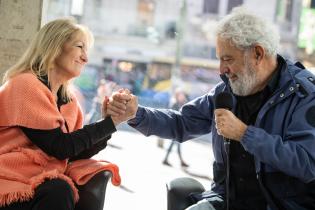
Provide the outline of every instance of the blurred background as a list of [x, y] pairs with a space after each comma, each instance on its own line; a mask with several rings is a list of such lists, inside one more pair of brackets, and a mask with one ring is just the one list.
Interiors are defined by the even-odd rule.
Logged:
[[180, 87], [186, 92], [189, 100], [207, 92], [219, 81], [218, 74], [218, 61], [215, 54], [215, 43], [214, 30], [219, 19], [230, 12], [236, 6], [243, 5], [251, 10], [276, 24], [281, 34], [281, 46], [280, 51], [283, 56], [295, 60], [300, 60], [308, 67], [312, 69], [314, 65], [315, 27], [315, 0], [270, 0], [266, 1], [252, 0], [88, 0], [45, 0], [43, 23], [61, 16], [73, 16], [81, 23], [88, 25], [95, 35], [95, 44], [90, 56], [89, 64], [84, 72], [74, 83], [82, 94], [82, 106], [87, 113], [91, 109], [93, 100], [100, 85], [105, 84], [105, 94], [109, 94], [112, 90], [122, 87], [130, 89], [134, 94], [138, 96], [141, 104], [156, 107], [168, 107], [171, 102], [172, 95], [176, 87]]
[[[255, 13], [273, 22], [279, 30], [281, 35], [280, 54], [294, 61], [300, 61], [311, 71], [315, 71], [315, 0], [146, 0], [31, 0], [39, 6], [37, 10], [33, 8], [30, 0], [0, 0], [0, 20], [11, 23], [8, 31], [7, 24], [0, 24], [0, 71], [7, 69], [6, 61], [14, 62], [30, 41], [29, 37], [33, 34], [24, 32], [26, 28], [34, 27], [34, 31], [42, 24], [59, 17], [72, 16], [80, 23], [87, 25], [95, 36], [95, 43], [90, 53], [89, 62], [81, 76], [73, 81], [73, 88], [83, 109], [86, 123], [93, 122], [101, 118], [100, 109], [104, 96], [110, 96], [112, 92], [121, 88], [128, 88], [137, 96], [141, 105], [160, 108], [174, 107], [177, 102], [176, 92], [181, 91], [184, 102], [206, 93], [219, 81], [218, 61], [215, 52], [215, 29], [219, 20], [237, 6], [243, 5]], [[113, 162], [119, 166], [123, 184], [119, 187], [108, 186], [104, 209], [141, 209], [159, 210], [166, 209], [166, 192], [165, 183], [176, 177], [188, 176], [197, 179], [209, 189], [211, 184], [213, 159], [211, 147], [211, 137], [207, 135], [170, 148], [171, 140], [160, 139], [155, 136], [145, 137], [123, 123], [109, 142], [109, 146], [95, 157]], [[32, 23], [25, 24], [10, 18], [9, 13], [19, 14], [25, 22], [34, 14], [41, 18], [36, 18], [40, 24]], [[22, 35], [22, 39], [15, 38], [19, 31]]]

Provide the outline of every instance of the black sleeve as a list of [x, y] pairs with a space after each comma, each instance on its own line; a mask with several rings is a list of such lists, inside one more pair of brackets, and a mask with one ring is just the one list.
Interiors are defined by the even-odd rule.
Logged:
[[64, 133], [60, 127], [55, 129], [49, 130], [45, 130], [33, 129], [24, 127], [20, 127], [24, 133], [32, 142], [46, 153], [61, 160], [68, 158], [71, 160], [73, 160], [91, 157], [102, 149], [106, 147], [108, 139], [110, 139], [112, 133], [116, 132], [116, 129], [111, 118], [109, 117], [105, 119], [85, 126], [83, 128], [70, 133]]
[[77, 155], [69, 158], [69, 162], [81, 159], [86, 159], [90, 158], [102, 150], [106, 148], [107, 144], [107, 142], [111, 137], [111, 135], [104, 138], [100, 141], [94, 145], [90, 148], [83, 151]]

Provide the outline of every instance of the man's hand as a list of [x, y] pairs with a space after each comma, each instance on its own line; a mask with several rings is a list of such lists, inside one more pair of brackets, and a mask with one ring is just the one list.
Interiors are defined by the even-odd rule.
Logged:
[[103, 105], [103, 112], [105, 116], [111, 116], [114, 123], [116, 125], [120, 124], [120, 123], [128, 120], [134, 118], [138, 108], [138, 102], [137, 97], [131, 94], [129, 90], [125, 89], [123, 89], [116, 92], [114, 92], [110, 98], [105, 98]]
[[230, 111], [226, 109], [216, 109], [214, 113], [215, 115], [216, 129], [217, 127], [218, 134], [228, 139], [239, 141], [240, 141], [243, 136], [244, 135], [247, 128], [247, 125], [245, 124], [240, 120]]

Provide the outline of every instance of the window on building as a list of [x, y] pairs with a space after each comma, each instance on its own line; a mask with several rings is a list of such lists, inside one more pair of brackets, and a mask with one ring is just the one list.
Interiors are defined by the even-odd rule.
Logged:
[[278, 21], [283, 22], [291, 22], [292, 20], [293, 1], [294, 0], [278, 0], [277, 4], [277, 17]]
[[285, 7], [286, 7], [285, 19], [290, 22], [291, 22], [292, 18], [292, 12], [293, 4], [293, 0], [287, 0], [286, 3]]
[[206, 14], [217, 14], [218, 12], [219, 4], [219, 0], [204, 0], [203, 7], [203, 13]]
[[139, 20], [141, 24], [141, 25], [148, 26], [152, 26], [153, 24], [154, 18], [155, 2], [152, 0], [138, 0], [138, 5], [137, 10], [138, 8], [138, 14]]
[[228, 3], [228, 11], [227, 9], [228, 13], [235, 7], [239, 6], [243, 4], [243, 0], [229, 0]]

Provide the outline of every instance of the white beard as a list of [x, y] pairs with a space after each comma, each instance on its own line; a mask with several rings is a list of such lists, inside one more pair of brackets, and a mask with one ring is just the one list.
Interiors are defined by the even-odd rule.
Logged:
[[229, 80], [231, 88], [233, 93], [240, 96], [246, 96], [251, 94], [253, 90], [257, 85], [258, 83], [257, 74], [255, 70], [251, 64], [245, 58], [245, 67], [243, 71], [242, 72], [234, 73], [237, 75], [237, 79], [238, 80], [234, 81]]

